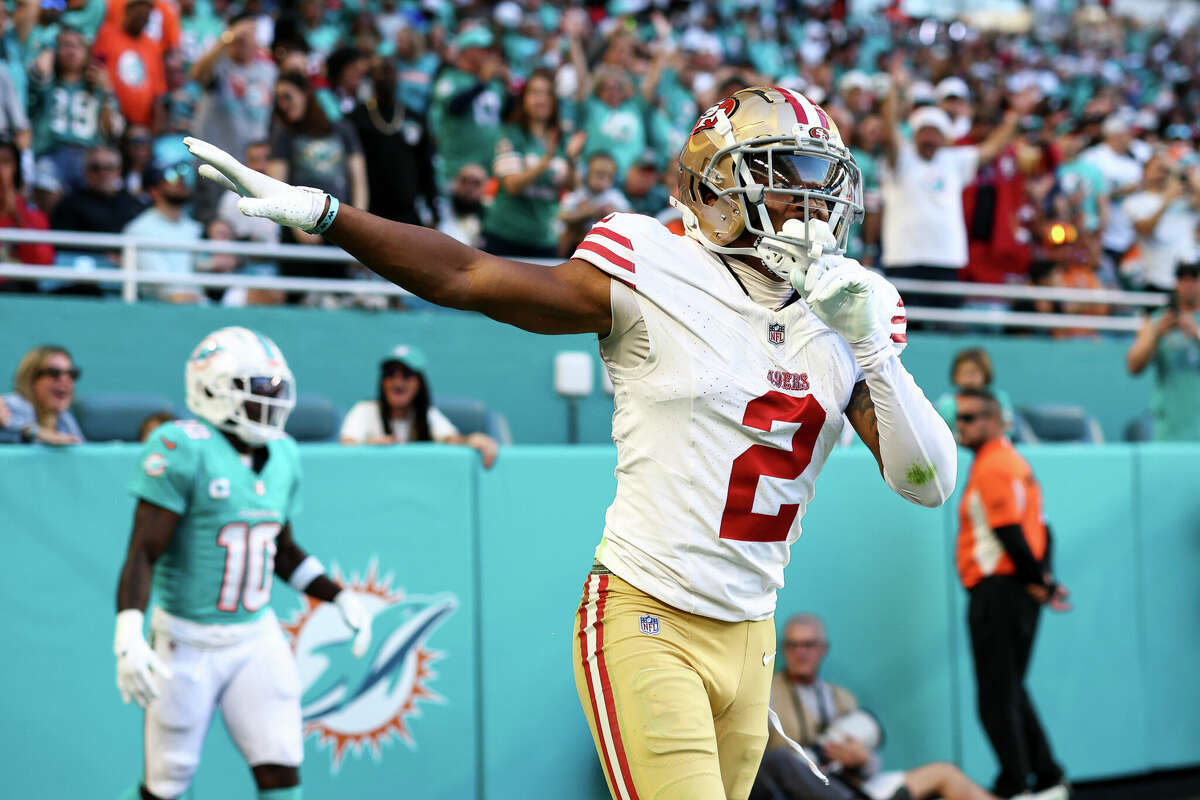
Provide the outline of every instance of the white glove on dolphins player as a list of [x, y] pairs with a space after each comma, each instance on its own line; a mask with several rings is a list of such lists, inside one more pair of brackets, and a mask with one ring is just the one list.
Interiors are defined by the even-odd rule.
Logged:
[[124, 702], [128, 703], [132, 697], [143, 709], [159, 695], [159, 681], [171, 679], [171, 671], [152, 650], [143, 635], [144, 612], [136, 609], [125, 609], [117, 614], [114, 638], [114, 652], [117, 658], [117, 685]]

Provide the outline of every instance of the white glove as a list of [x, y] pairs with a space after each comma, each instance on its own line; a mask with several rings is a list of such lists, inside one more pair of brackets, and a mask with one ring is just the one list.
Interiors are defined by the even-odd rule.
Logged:
[[795, 271], [792, 276], [793, 285], [820, 320], [851, 344], [868, 340], [883, 329], [876, 314], [873, 300], [874, 282], [869, 276], [869, 272], [855, 261], [841, 256], [823, 255], [808, 267], [801, 284]]
[[203, 162], [198, 171], [201, 176], [241, 195], [237, 208], [244, 214], [253, 217], [264, 217], [279, 224], [309, 231], [316, 226], [324, 214], [329, 196], [324, 191], [309, 187], [295, 187], [246, 167], [229, 154], [209, 143], [192, 137], [185, 137], [184, 142], [192, 154]]
[[361, 657], [365, 654], [370, 643], [372, 632], [371, 617], [358, 599], [348, 590], [342, 589], [335, 597], [333, 602], [341, 614], [344, 621], [355, 633], [352, 649], [352, 654], [356, 657]]
[[136, 609], [127, 609], [118, 613], [114, 638], [114, 650], [117, 660], [117, 686], [126, 704], [132, 698], [144, 708], [159, 695], [159, 679], [170, 680], [171, 672], [149, 646], [143, 635], [143, 612]]
[[756, 245], [756, 253], [766, 268], [784, 280], [790, 280], [799, 292], [804, 282], [807, 269], [826, 251], [837, 248], [837, 240], [827, 222], [812, 218], [805, 223], [798, 219], [789, 219], [784, 222], [780, 232], [785, 235], [806, 240], [811, 244], [806, 248], [798, 247], [779, 240], [762, 237]]

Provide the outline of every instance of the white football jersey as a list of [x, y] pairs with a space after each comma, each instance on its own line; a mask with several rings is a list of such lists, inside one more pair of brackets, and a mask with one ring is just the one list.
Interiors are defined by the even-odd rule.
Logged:
[[[674, 235], [652, 217], [616, 213], [598, 222], [573, 254], [633, 288], [649, 340], [649, 356], [633, 366], [604, 358], [614, 386], [613, 438], [618, 450], [617, 489], [595, 557], [610, 571], [645, 592], [681, 610], [727, 621], [760, 620], [772, 616], [791, 545], [801, 533], [800, 521], [814, 493], [814, 481], [843, 428], [843, 410], [861, 373], [845, 341], [819, 321], [800, 299], [775, 312], [753, 302], [725, 263], [692, 239]], [[612, 337], [634, 335], [627, 326], [602, 342], [601, 355], [614, 352]]]

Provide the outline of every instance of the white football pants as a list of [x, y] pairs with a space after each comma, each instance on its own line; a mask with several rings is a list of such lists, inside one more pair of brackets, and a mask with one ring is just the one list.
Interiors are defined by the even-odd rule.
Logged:
[[259, 620], [239, 626], [207, 626], [183, 620], [156, 609], [151, 622], [153, 649], [173, 673], [171, 679], [162, 683], [160, 696], [145, 709], [145, 788], [160, 798], [177, 798], [186, 791], [196, 770], [212, 717], [218, 705], [233, 740], [249, 765], [274, 764], [299, 767], [303, 754], [299, 675], [295, 660], [273, 613], [269, 610]]

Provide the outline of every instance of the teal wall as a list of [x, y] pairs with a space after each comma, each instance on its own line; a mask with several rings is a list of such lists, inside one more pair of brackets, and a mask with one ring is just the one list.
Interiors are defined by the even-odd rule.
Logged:
[[[274, 338], [287, 356], [302, 392], [325, 393], [344, 409], [373, 394], [378, 360], [397, 343], [418, 343], [431, 356], [430, 380], [436, 394], [474, 396], [506, 414], [518, 443], [564, 443], [567, 435], [566, 405], [553, 391], [553, 357], [559, 350], [581, 350], [596, 354], [595, 336], [535, 336], [470, 313], [444, 311], [392, 313], [275, 308], [236, 309], [177, 307], [147, 303], [128, 305], [113, 301], [0, 296], [0, 391], [9, 391], [10, 376], [23, 352], [36, 344], [53, 341], [69, 347], [86, 371], [77, 392], [143, 392], [173, 397], [179, 409], [183, 407], [183, 363], [192, 349], [207, 332], [224, 325], [242, 324], [258, 328]], [[1123, 361], [1128, 339], [1117, 338], [1073, 341], [992, 337], [953, 337], [914, 332], [903, 360], [932, 400], [949, 388], [948, 367], [955, 351], [969, 345], [985, 345], [994, 357], [998, 385], [1008, 391], [1016, 404], [1062, 403], [1083, 405], [1098, 417], [1109, 440], [1119, 440], [1124, 424], [1148, 408], [1150, 378], [1127, 376]], [[599, 360], [595, 358], [597, 392], [580, 405], [580, 435], [583, 442], [602, 443], [610, 440], [611, 399], [599, 391]]]
[[[612, 447], [507, 447], [493, 471], [480, 470], [471, 452], [427, 445], [372, 451], [304, 446], [305, 510], [296, 525], [297, 539], [329, 564], [361, 577], [371, 563], [413, 602], [453, 595], [458, 607], [429, 637], [431, 694], [405, 722], [412, 741], [388, 737], [378, 754], [349, 752], [334, 771], [328, 747], [309, 737], [303, 774], [311, 796], [456, 798], [603, 797], [602, 780], [574, 689], [570, 656], [573, 615], [614, 486]], [[1200, 502], [1186, 488], [1200, 480], [1200, 446], [1114, 446], [1102, 448], [1043, 447], [1026, 451], [1043, 484], [1056, 537], [1058, 575], [1072, 591], [1075, 611], [1043, 616], [1031, 677], [1032, 690], [1061, 759], [1076, 779], [1200, 763], [1200, 625], [1194, 607], [1200, 579]], [[113, 684], [111, 645], [114, 591], [133, 506], [123, 487], [137, 463], [137, 448], [127, 445], [90, 445], [74, 449], [0, 448], [0, 557], [8, 569], [0, 588], [6, 657], [0, 663], [0, 742], [16, 770], [7, 771], [4, 795], [113, 798], [141, 772], [140, 711], [122, 705]], [[994, 766], [976, 722], [961, 591], [953, 573], [954, 505], [930, 511], [905, 503], [884, 488], [870, 454], [860, 448], [836, 451], [824, 469], [780, 596], [780, 616], [806, 609], [826, 617], [832, 644], [824, 676], [852, 688], [882, 718], [889, 733], [884, 762], [896, 769], [941, 758], [959, 761], [977, 781], [990, 781]], [[250, 777], [218, 724], [208, 742], [192, 798], [250, 797]], [[282, 585], [273, 595], [277, 615], [288, 621], [302, 608], [296, 594]]]

